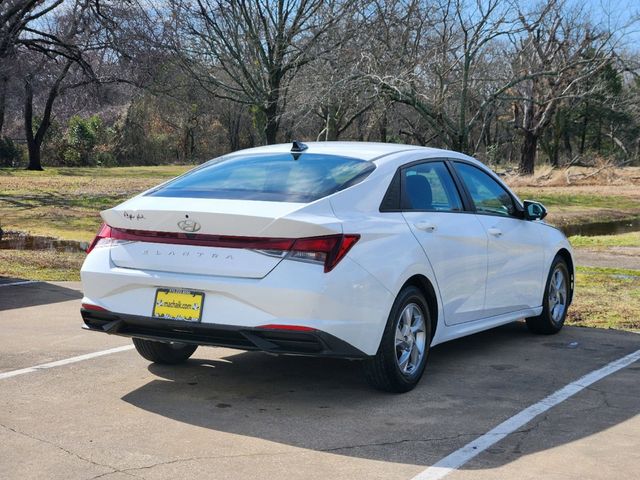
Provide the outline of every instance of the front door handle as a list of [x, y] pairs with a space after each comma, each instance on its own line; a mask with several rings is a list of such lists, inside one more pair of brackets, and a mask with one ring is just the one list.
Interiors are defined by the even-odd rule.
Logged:
[[500, 229], [496, 228], [490, 228], [487, 230], [489, 234], [494, 236], [496, 237], [498, 237], [502, 236], [502, 232]]
[[418, 222], [414, 224], [415, 228], [427, 232], [434, 232], [437, 228], [435, 224], [428, 222]]

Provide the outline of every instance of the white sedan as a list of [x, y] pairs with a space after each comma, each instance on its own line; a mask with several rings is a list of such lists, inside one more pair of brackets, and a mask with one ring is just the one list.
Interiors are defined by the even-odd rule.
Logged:
[[293, 143], [244, 150], [217, 158], [102, 213], [104, 224], [90, 247], [81, 272], [84, 294], [81, 311], [86, 329], [131, 337], [139, 353], [150, 362], [175, 363], [186, 361], [200, 344], [284, 354], [327, 356], [361, 360], [368, 380], [381, 390], [408, 392], [421, 379], [431, 346], [524, 318], [531, 332], [548, 334], [561, 330], [573, 295], [574, 265], [570, 244], [560, 231], [542, 221], [547, 211], [538, 202], [522, 202], [490, 169], [472, 158], [457, 152], [405, 145], [345, 142]]

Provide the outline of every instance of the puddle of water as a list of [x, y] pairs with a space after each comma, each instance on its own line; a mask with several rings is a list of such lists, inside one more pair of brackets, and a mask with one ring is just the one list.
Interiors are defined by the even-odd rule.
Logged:
[[568, 236], [578, 235], [587, 236], [609, 235], [613, 235], [631, 232], [640, 231], [640, 216], [639, 218], [606, 222], [596, 222], [560, 227], [563, 232]]
[[84, 252], [88, 246], [88, 242], [83, 242], [67, 240], [60, 240], [55, 238], [38, 236], [27, 235], [18, 233], [9, 232], [5, 232], [0, 241], [0, 249], [31, 250], [46, 250], [71, 253], [80, 252]]
[[611, 277], [619, 279], [627, 280], [631, 279], [632, 280], [640, 279], [640, 276], [627, 274], [613, 274], [615, 275], [611, 275]]

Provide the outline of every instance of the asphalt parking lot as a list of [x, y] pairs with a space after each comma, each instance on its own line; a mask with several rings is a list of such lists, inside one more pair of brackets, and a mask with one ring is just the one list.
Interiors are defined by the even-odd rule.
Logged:
[[498, 425], [582, 377], [640, 349], [640, 334], [566, 327], [558, 336], [531, 336], [521, 322], [436, 347], [420, 386], [406, 395], [392, 395], [371, 390], [363, 380], [357, 362], [272, 356], [226, 349], [200, 348], [187, 364], [175, 367], [150, 365], [129, 348], [130, 340], [81, 331], [79, 283], [37, 283], [9, 285], [0, 283], [0, 479], [160, 479], [171, 478], [216, 479], [388, 479], [436, 478], [446, 474], [446, 479], [637, 479], [640, 466], [640, 361], [631, 362], [589, 384], [579, 384], [574, 393], [503, 436], [461, 466], [440, 473], [432, 467], [493, 429]]

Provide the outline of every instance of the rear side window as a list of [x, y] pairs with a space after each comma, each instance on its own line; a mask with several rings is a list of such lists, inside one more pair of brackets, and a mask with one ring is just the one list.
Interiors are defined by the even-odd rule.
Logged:
[[436, 211], [462, 211], [461, 200], [452, 178], [447, 168], [443, 162], [428, 162], [409, 167], [403, 170], [403, 210]]
[[331, 194], [355, 184], [364, 179], [375, 169], [373, 163], [349, 157], [308, 153], [280, 153], [238, 156], [211, 162], [170, 182], [147, 194], [153, 196], [191, 198], [258, 200], [308, 203]]

